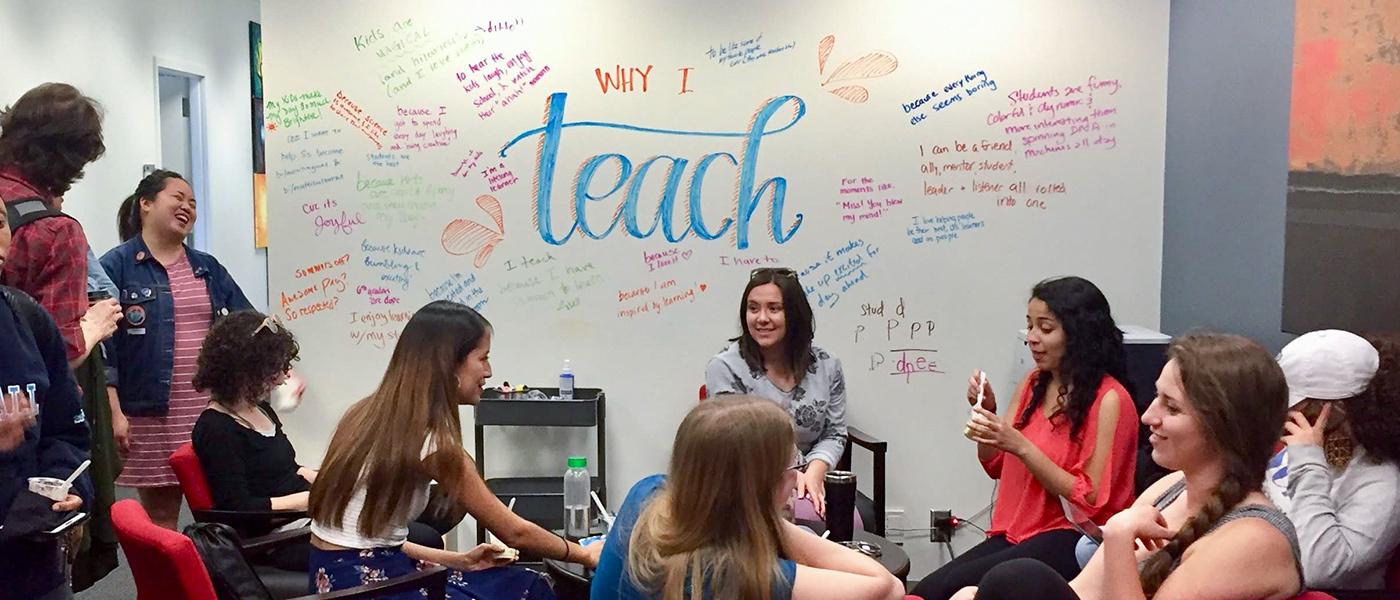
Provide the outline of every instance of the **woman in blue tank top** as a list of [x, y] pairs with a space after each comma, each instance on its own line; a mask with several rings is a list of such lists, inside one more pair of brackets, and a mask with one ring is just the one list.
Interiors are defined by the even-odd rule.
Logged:
[[743, 600], [895, 600], [903, 597], [903, 585], [879, 564], [853, 550], [821, 538], [782, 519], [782, 508], [792, 498], [796, 473], [791, 464], [795, 434], [790, 416], [772, 401], [750, 396], [725, 396], [698, 404], [684, 419], [676, 435], [667, 476], [655, 475], [638, 482], [630, 491], [609, 534], [591, 587], [591, 597], [628, 600], [730, 599]]

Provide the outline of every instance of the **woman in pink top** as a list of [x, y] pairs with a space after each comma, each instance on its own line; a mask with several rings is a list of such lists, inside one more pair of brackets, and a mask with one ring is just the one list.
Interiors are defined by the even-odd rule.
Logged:
[[987, 539], [924, 578], [912, 593], [927, 600], [946, 600], [964, 586], [974, 585], [995, 565], [1014, 558], [1037, 558], [1070, 580], [1080, 571], [1073, 551], [1080, 535], [1067, 520], [1059, 498], [1063, 497], [1099, 524], [1132, 503], [1138, 426], [1134, 404], [1121, 382], [1127, 378], [1121, 332], [1116, 328], [1107, 299], [1093, 283], [1075, 276], [1042, 281], [1033, 288], [1027, 310], [1027, 342], [1036, 365], [1019, 386], [1007, 416], [998, 416], [996, 399], [989, 385], [984, 384], [982, 405], [976, 406], [981, 372], [973, 372], [966, 399], [975, 407], [963, 434], [977, 443], [978, 458], [991, 477], [1000, 480]]
[[159, 169], [143, 179], [119, 211], [124, 241], [101, 258], [101, 264], [119, 290], [124, 319], [116, 334], [106, 343], [108, 396], [111, 404], [113, 439], [126, 461], [116, 485], [136, 488], [143, 506], [157, 525], [175, 529], [182, 500], [179, 486], [167, 459], [178, 447], [190, 442], [194, 424], [209, 402], [208, 394], [195, 389], [192, 382], [201, 345], [215, 317], [252, 307], [226, 269], [211, 256], [184, 244], [196, 220], [196, 199], [189, 183], [176, 173]]

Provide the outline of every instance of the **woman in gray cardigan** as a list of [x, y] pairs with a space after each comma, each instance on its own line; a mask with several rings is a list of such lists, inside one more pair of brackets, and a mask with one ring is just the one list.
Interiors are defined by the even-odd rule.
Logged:
[[1289, 384], [1291, 409], [1282, 440], [1287, 447], [1272, 459], [1264, 488], [1273, 503], [1285, 511], [1297, 529], [1307, 587], [1327, 589], [1381, 589], [1384, 585], [1384, 572], [1400, 541], [1400, 515], [1396, 515], [1400, 493], [1400, 380], [1400, 336], [1374, 337], [1369, 340], [1343, 330], [1322, 330], [1302, 335], [1286, 346], [1277, 358]]
[[[786, 268], [760, 268], [753, 271], [742, 296], [739, 314], [741, 333], [729, 346], [711, 359], [706, 370], [706, 385], [710, 394], [745, 394], [763, 397], [775, 401], [793, 417], [797, 437], [796, 462], [807, 465], [797, 484], [798, 503], [793, 507], [796, 519], [825, 519], [824, 476], [842, 456], [847, 441], [845, 383], [840, 361], [812, 344], [814, 336], [814, 319], [811, 307], [795, 272]], [[854, 527], [862, 528], [858, 515]]]

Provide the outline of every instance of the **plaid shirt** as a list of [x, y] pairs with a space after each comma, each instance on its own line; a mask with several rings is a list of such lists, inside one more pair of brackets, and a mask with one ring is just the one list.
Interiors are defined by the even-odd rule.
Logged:
[[[87, 350], [80, 322], [88, 307], [86, 292], [88, 245], [80, 223], [70, 218], [45, 218], [30, 224], [14, 235], [8, 256], [0, 273], [0, 282], [28, 293], [53, 317], [64, 340], [69, 361], [82, 356]], [[7, 202], [36, 196], [51, 204], [53, 197], [38, 190], [11, 168], [0, 169], [0, 200]]]

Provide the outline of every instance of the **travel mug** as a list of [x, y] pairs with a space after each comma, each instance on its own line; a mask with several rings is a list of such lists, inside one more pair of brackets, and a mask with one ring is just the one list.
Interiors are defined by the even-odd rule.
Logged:
[[825, 476], [826, 498], [826, 523], [830, 539], [837, 542], [850, 541], [853, 536], [853, 520], [856, 491], [856, 475], [849, 471], [828, 471]]

